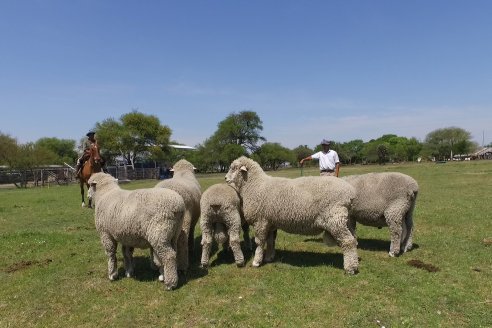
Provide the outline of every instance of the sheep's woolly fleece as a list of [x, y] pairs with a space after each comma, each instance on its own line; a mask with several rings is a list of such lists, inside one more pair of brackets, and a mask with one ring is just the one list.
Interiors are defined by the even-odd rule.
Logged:
[[215, 184], [210, 187], [203, 193], [200, 204], [201, 209], [200, 224], [202, 232], [202, 252], [201, 265], [204, 267], [208, 266], [212, 242], [212, 236], [214, 236], [217, 242], [224, 244], [228, 241], [233, 252], [236, 264], [239, 266], [244, 266], [244, 256], [240, 246], [240, 231], [243, 226], [244, 238], [247, 247], [251, 247], [249, 236], [249, 228], [243, 217], [241, 200], [235, 189], [226, 184]]
[[[235, 187], [238, 191], [243, 200], [243, 212], [248, 223], [253, 225], [258, 245], [253, 263], [257, 267], [263, 259], [263, 246], [270, 231], [280, 229], [290, 233], [309, 235], [315, 235], [324, 232], [335, 239], [344, 252], [344, 268], [349, 273], [355, 273], [358, 269], [358, 259], [356, 249], [356, 241], [348, 228], [348, 215], [352, 200], [355, 196], [355, 190], [351, 185], [344, 181], [335, 177], [303, 177], [295, 179], [291, 179], [268, 176], [256, 162], [243, 156], [232, 162], [229, 171], [226, 176], [227, 183]], [[267, 260], [272, 256], [267, 253]]]
[[[151, 247], [156, 259], [164, 276], [164, 281], [168, 289], [176, 288], [178, 282], [176, 260], [176, 251], [177, 239], [181, 228], [185, 206], [182, 196], [171, 190], [150, 188], [130, 191], [121, 189], [113, 177], [105, 173], [96, 173], [89, 180], [91, 187], [95, 189], [95, 226], [101, 237], [101, 241], [105, 250], [109, 257], [108, 266], [108, 277], [113, 280], [117, 277], [116, 258], [115, 254], [118, 241], [124, 246], [126, 276], [131, 276], [133, 272], [133, 261], [131, 257], [130, 247], [143, 248]], [[125, 247], [130, 252], [125, 254]]]
[[391, 239], [391, 243], [389, 255], [394, 256], [398, 255], [401, 251], [406, 252], [412, 248], [413, 223], [413, 213], [419, 188], [417, 183], [411, 176], [396, 172], [385, 172], [383, 173], [371, 173], [360, 175], [345, 176], [343, 179], [355, 187], [357, 193], [352, 206], [351, 215], [351, 229], [355, 232], [355, 226], [356, 222], [365, 225], [379, 227], [388, 226], [390, 231]]
[[194, 230], [200, 216], [201, 187], [194, 173], [195, 167], [187, 160], [182, 159], [173, 164], [173, 178], [161, 181], [154, 187], [159, 188], [166, 188], [176, 191], [183, 198], [185, 205], [185, 211], [182, 228], [182, 232], [179, 238], [178, 245], [178, 268], [183, 271], [188, 269], [189, 265], [189, 251], [193, 251], [194, 239]]

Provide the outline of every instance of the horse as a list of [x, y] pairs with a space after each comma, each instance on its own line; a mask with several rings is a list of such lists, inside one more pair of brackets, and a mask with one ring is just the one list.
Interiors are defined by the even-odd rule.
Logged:
[[102, 161], [97, 144], [92, 144], [89, 150], [90, 156], [88, 160], [86, 160], [78, 176], [80, 182], [80, 186], [82, 201], [82, 207], [85, 207], [84, 184], [88, 190], [87, 194], [88, 198], [88, 208], [92, 208], [92, 191], [88, 183], [89, 179], [93, 173], [101, 172], [102, 168]]

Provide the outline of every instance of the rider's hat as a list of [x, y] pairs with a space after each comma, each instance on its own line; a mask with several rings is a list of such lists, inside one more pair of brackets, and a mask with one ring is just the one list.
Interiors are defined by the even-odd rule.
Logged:
[[95, 132], [94, 131], [90, 131], [85, 135], [88, 137], [92, 135], [95, 135]]

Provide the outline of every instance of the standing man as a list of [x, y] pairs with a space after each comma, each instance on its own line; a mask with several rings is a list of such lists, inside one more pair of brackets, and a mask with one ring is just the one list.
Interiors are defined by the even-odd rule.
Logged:
[[301, 159], [300, 163], [301, 167], [305, 161], [315, 159], [319, 159], [320, 173], [321, 176], [334, 176], [339, 177], [339, 171], [340, 163], [338, 155], [336, 151], [330, 150], [330, 146], [331, 142], [325, 139], [323, 139], [321, 143], [323, 150], [316, 153], [303, 159]]
[[86, 134], [87, 138], [88, 136], [87, 140], [84, 140], [83, 145], [83, 150], [84, 150], [82, 155], [77, 161], [76, 172], [76, 176], [77, 178], [83, 165], [84, 163], [90, 156], [90, 149], [94, 143], [97, 147], [97, 141], [95, 138], [95, 132], [91, 131]]

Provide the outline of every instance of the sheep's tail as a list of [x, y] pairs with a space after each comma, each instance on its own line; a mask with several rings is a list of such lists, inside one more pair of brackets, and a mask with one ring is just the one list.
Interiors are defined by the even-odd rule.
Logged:
[[418, 191], [414, 191], [412, 196], [411, 197], [411, 205], [405, 216], [405, 223], [404, 221], [406, 233], [402, 241], [402, 248], [403, 252], [409, 251], [413, 246], [413, 240], [412, 242], [413, 234], [413, 214], [415, 207]]

